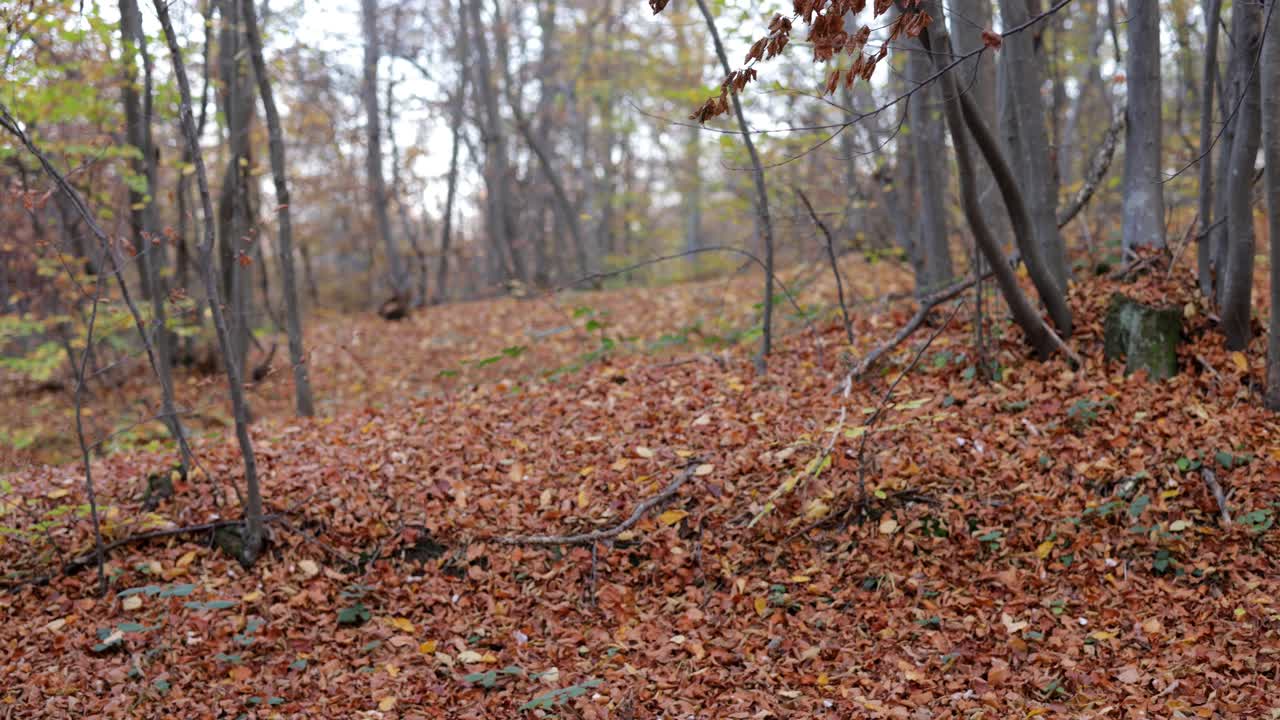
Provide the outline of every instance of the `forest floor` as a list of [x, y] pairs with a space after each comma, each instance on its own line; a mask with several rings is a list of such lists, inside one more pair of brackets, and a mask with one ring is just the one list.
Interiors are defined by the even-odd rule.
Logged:
[[[523, 300], [507, 299], [432, 309], [396, 326], [371, 318], [330, 318], [313, 329], [313, 365], [323, 418], [289, 418], [287, 371], [255, 390], [254, 442], [272, 523], [270, 552], [248, 571], [209, 545], [208, 533], [124, 545], [108, 558], [109, 594], [98, 598], [94, 568], [63, 576], [58, 564], [93, 548], [79, 468], [29, 463], [0, 479], [0, 572], [11, 589], [0, 595], [0, 717], [425, 717], [746, 718], [1275, 717], [1280, 711], [1280, 529], [1280, 419], [1261, 409], [1263, 337], [1246, 353], [1228, 353], [1192, 289], [1157, 270], [1130, 284], [1088, 278], [1071, 290], [1081, 368], [1029, 359], [1017, 332], [999, 320], [988, 352], [999, 368], [990, 382], [975, 371], [971, 314], [950, 304], [864, 377], [843, 385], [851, 361], [892, 336], [914, 310], [912, 302], [866, 301], [906, 287], [906, 274], [850, 261], [854, 348], [831, 310], [787, 321], [765, 375], [753, 371], [748, 342], [735, 349], [716, 342], [749, 322], [754, 285], [746, 280]], [[232, 517], [241, 464], [230, 433], [214, 424], [196, 442], [202, 468], [150, 512], [143, 508], [144, 477], [174, 462], [172, 452], [134, 448], [94, 461], [106, 538]], [[1102, 315], [1115, 289], [1184, 306], [1188, 338], [1179, 351], [1181, 374], [1160, 383], [1102, 360]], [[624, 531], [596, 545], [501, 545], [502, 535], [607, 531], [677, 481], [673, 497]], [[1224, 488], [1228, 523], [1205, 478]]]

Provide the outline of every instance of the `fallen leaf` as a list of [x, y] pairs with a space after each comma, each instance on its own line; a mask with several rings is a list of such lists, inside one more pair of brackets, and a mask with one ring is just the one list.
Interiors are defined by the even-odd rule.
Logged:
[[409, 619], [402, 617], [396, 617], [389, 621], [390, 625], [406, 633], [412, 633], [416, 632], [415, 626]]
[[312, 578], [319, 574], [320, 570], [318, 564], [314, 561], [309, 559], [305, 559], [298, 562], [298, 567], [306, 579]]
[[659, 515], [658, 519], [660, 523], [669, 526], [674, 525], [684, 518], [688, 516], [688, 512], [680, 509], [672, 509], [666, 511]]
[[878, 530], [881, 534], [890, 535], [894, 534], [899, 528], [898, 522], [891, 516], [886, 515], [880, 522], [878, 526]]
[[132, 611], [141, 608], [142, 604], [142, 597], [139, 595], [131, 595], [131, 596], [124, 598], [122, 602], [122, 608], [127, 611]]
[[1116, 679], [1121, 682], [1127, 684], [1137, 684], [1141, 679], [1141, 673], [1137, 667], [1131, 665], [1121, 668], [1116, 675]]
[[646, 459], [650, 459], [654, 457], [654, 451], [644, 446], [637, 446], [634, 451], [637, 456]]
[[457, 661], [466, 664], [477, 664], [483, 662], [483, 657], [480, 653], [470, 650], [465, 650], [457, 654]]
[[392, 710], [397, 705], [397, 699], [392, 696], [385, 696], [378, 701], [378, 710], [385, 712]]

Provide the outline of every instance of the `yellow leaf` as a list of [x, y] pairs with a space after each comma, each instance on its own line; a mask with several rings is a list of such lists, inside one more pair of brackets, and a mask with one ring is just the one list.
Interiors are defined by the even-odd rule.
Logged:
[[66, 489], [56, 489], [49, 492], [46, 497], [50, 499], [59, 499], [68, 496], [70, 493], [70, 491]]
[[193, 550], [186, 553], [177, 560], [176, 566], [182, 568], [189, 566], [193, 562], [197, 555], [197, 551]]
[[755, 598], [753, 602], [756, 613], [762, 617], [766, 614], [768, 607], [768, 603], [767, 598], [760, 596]]
[[894, 534], [898, 530], [899, 525], [895, 519], [891, 516], [887, 516], [881, 520], [878, 527], [880, 533], [888, 535]]
[[576, 502], [579, 509], [583, 509], [587, 507], [589, 503], [589, 495], [587, 491], [587, 487], [584, 485], [579, 487], [577, 494]]
[[588, 466], [579, 470], [579, 475], [582, 477], [586, 477], [594, 473], [596, 469], [595, 466]]
[[628, 458], [621, 458], [611, 464], [610, 468], [615, 471], [620, 471], [625, 469], [628, 465], [630, 461]]
[[470, 650], [464, 650], [457, 655], [457, 660], [465, 664], [475, 664], [483, 662], [483, 656], [477, 652]]
[[811, 582], [811, 578], [807, 575], [799, 574], [791, 576], [789, 581], [793, 583], [799, 583], [801, 584]]
[[416, 630], [414, 624], [406, 618], [402, 617], [398, 617], [390, 620], [390, 624], [403, 632], [413, 634]]
[[1039, 545], [1036, 550], [1036, 555], [1041, 559], [1046, 559], [1050, 554], [1056, 545], [1056, 541], [1052, 540], [1048, 540]]
[[1249, 372], [1249, 364], [1247, 359], [1243, 353], [1239, 351], [1233, 351], [1230, 356], [1232, 361], [1236, 368], [1242, 372]]
[[662, 513], [658, 518], [659, 522], [665, 525], [670, 526], [674, 525], [687, 516], [689, 512], [678, 509], [673, 509]]
[[654, 451], [646, 447], [642, 446], [637, 446], [635, 449], [635, 454], [640, 457], [646, 459], [650, 459], [654, 457]]
[[425, 654], [431, 654], [435, 653], [438, 643], [436, 640], [430, 640], [420, 644], [418, 648], [420, 653]]
[[387, 664], [384, 668], [388, 675], [393, 678], [398, 676], [400, 672], [400, 668], [393, 664]]
[[254, 590], [250, 592], [242, 595], [242, 601], [248, 603], [256, 602], [263, 597], [263, 593], [259, 590]]
[[397, 705], [397, 699], [392, 696], [387, 696], [380, 699], [378, 703], [378, 710], [385, 712], [392, 710]]
[[185, 176], [190, 176], [196, 172], [196, 166], [189, 164], [185, 164], [182, 169], [182, 174]]
[[820, 673], [816, 680], [816, 684], [820, 687], [826, 687], [830, 682], [829, 676], [825, 673]]
[[1104, 631], [1096, 631], [1090, 634], [1090, 637], [1096, 640], [1108, 640], [1116, 637], [1117, 633]]

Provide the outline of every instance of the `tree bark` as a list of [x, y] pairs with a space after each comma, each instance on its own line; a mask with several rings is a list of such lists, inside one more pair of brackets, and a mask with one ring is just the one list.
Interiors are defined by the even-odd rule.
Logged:
[[[1001, 51], [1005, 89], [1006, 108], [1014, 123], [1012, 137], [1008, 138], [1022, 188], [1034, 238], [1051, 281], [1064, 293], [1070, 273], [1064, 241], [1056, 226], [1057, 188], [1056, 175], [1051, 157], [1041, 90], [1043, 83], [1044, 53], [1036, 49], [1043, 27], [1012, 35], [1004, 39]], [[1026, 0], [1000, 0], [1002, 24], [1007, 28], [1026, 23], [1031, 18]]]
[[[932, 82], [908, 100], [908, 140], [912, 149], [913, 162], [918, 174], [918, 189], [920, 196], [920, 241], [915, 249], [921, 254], [920, 263], [922, 274], [917, 277], [917, 295], [926, 295], [946, 285], [954, 275], [950, 253], [948, 230], [946, 189], [950, 172], [945, 151], [943, 119], [938, 109], [941, 103], [940, 85]], [[931, 73], [932, 62], [927, 55], [912, 51], [908, 57], [908, 81], [914, 86], [925, 80]], [[919, 11], [929, 13], [938, 19], [931, 3], [921, 3]]]
[[282, 279], [290, 360], [293, 370], [296, 412], [300, 416], [314, 416], [314, 407], [309, 378], [308, 365], [303, 343], [303, 332], [298, 299], [293, 253], [291, 211], [284, 138], [279, 116], [263, 55], [262, 42], [253, 0], [240, 0], [247, 38], [268, 128], [269, 152], [275, 190], [277, 209], [279, 263]]
[[228, 325], [231, 336], [232, 361], [242, 369], [246, 364], [252, 321], [251, 303], [252, 285], [249, 269], [252, 260], [247, 243], [253, 213], [249, 203], [248, 181], [251, 162], [249, 126], [252, 114], [252, 96], [247, 86], [238, 26], [241, 21], [237, 0], [221, 0], [222, 29], [219, 39], [219, 71], [222, 87], [217, 97], [227, 124], [229, 153], [220, 190], [218, 224], [220, 267], [222, 274], [222, 296], [229, 309]]
[[[1280, 411], [1280, 33], [1273, 27], [1266, 31], [1261, 62], [1261, 88], [1262, 102], [1261, 113], [1263, 152], [1265, 168], [1264, 181], [1264, 193], [1267, 200], [1267, 224], [1270, 247], [1270, 303], [1268, 333], [1266, 406], [1271, 410]], [[1274, 4], [1278, 0], [1269, 0]]]
[[[988, 229], [976, 190], [976, 176], [969, 156], [966, 129], [972, 134], [972, 127], [966, 128], [961, 105], [963, 95], [958, 93], [951, 72], [942, 76], [945, 114], [957, 160], [959, 184], [963, 209], [978, 246], [996, 276], [997, 283], [1015, 321], [1025, 334], [1028, 343], [1042, 360], [1049, 357], [1055, 348], [1053, 334], [1019, 286], [1012, 266], [1003, 255], [999, 245]], [[928, 52], [936, 38], [938, 53], [947, 53], [951, 47], [944, 30], [933, 34], [926, 28], [921, 35], [921, 43]], [[940, 69], [946, 65], [943, 54], [933, 54], [935, 67]]]
[[246, 487], [246, 499], [242, 562], [247, 565], [253, 563], [261, 553], [266, 541], [261, 492], [257, 475], [255, 456], [248, 432], [248, 411], [241, 368], [235, 361], [230, 333], [221, 305], [214, 261], [214, 236], [213, 211], [209, 193], [207, 175], [192, 114], [190, 87], [178, 40], [171, 21], [166, 0], [153, 0], [171, 55], [174, 72], [179, 87], [181, 121], [186, 144], [195, 166], [203, 217], [204, 237], [199, 249], [206, 290], [220, 348], [224, 357], [237, 437], [244, 464]]
[[1162, 130], [1161, 95], [1160, 13], [1158, 0], [1129, 0], [1129, 19], [1125, 25], [1129, 44], [1126, 61], [1127, 106], [1126, 111], [1125, 166], [1123, 196], [1123, 249], [1126, 259], [1139, 247], [1165, 247], [1165, 221], [1161, 167]]
[[452, 239], [454, 207], [457, 191], [458, 161], [469, 77], [465, 64], [469, 61], [469, 32], [464, 0], [457, 0], [457, 28], [458, 36], [457, 55], [459, 66], [456, 95], [453, 100], [451, 130], [452, 136], [445, 206], [443, 213], [440, 244], [440, 260], [437, 270], [437, 277], [432, 297], [435, 304], [447, 300], [447, 287], [449, 256]]
[[[172, 381], [172, 336], [167, 327], [165, 302], [168, 295], [163, 273], [165, 250], [163, 235], [159, 231], [155, 200], [157, 170], [152, 133], [152, 64], [136, 0], [120, 0], [122, 42], [124, 49], [122, 60], [125, 75], [122, 90], [126, 119], [126, 137], [142, 156], [131, 161], [133, 172], [145, 180], [145, 191], [130, 190], [131, 220], [134, 241], [143, 275], [143, 298], [150, 300], [153, 318], [151, 332], [156, 346], [155, 371], [161, 387], [163, 421], [178, 447], [181, 465], [185, 472], [191, 460], [183, 426], [176, 410]], [[135, 49], [144, 63], [144, 98], [139, 98], [136, 87]]]
[[1218, 67], [1217, 51], [1222, 0], [1204, 0], [1206, 22], [1199, 140], [1201, 153], [1198, 196], [1201, 227], [1197, 237], [1197, 278], [1202, 293], [1208, 298], [1215, 297], [1211, 232], [1214, 217], [1213, 184], [1213, 130], [1215, 81]]
[[406, 271], [392, 233], [387, 206], [387, 194], [382, 164], [380, 112], [378, 98], [377, 68], [382, 54], [378, 32], [378, 0], [361, 0], [362, 25], [364, 36], [363, 81], [363, 96], [366, 119], [366, 170], [368, 191], [377, 233], [383, 245], [388, 265], [388, 271], [394, 295], [408, 299], [409, 286]]
[[1063, 337], [1069, 337], [1072, 331], [1072, 314], [1067, 304], [1064, 290], [1057, 285], [1041, 258], [1039, 245], [1035, 241], [1031, 217], [1023, 200], [1018, 181], [972, 99], [967, 94], [959, 93], [959, 103], [966, 126], [992, 172], [1009, 214], [1018, 246], [1030, 277], [1055, 326]]
[[1232, 15], [1237, 67], [1242, 86], [1243, 99], [1238, 109], [1236, 135], [1232, 148], [1227, 189], [1227, 219], [1229, 243], [1225, 271], [1221, 320], [1228, 350], [1245, 350], [1251, 339], [1251, 302], [1255, 245], [1251, 191], [1255, 162], [1260, 142], [1260, 80], [1253, 68], [1261, 42], [1261, 12], [1257, 5], [1247, 2], [1234, 4]]
[[515, 228], [512, 213], [513, 200], [510, 187], [508, 151], [506, 135], [498, 105], [498, 93], [494, 78], [489, 45], [481, 15], [481, 0], [469, 0], [470, 24], [475, 43], [476, 88], [481, 101], [485, 119], [481, 126], [482, 142], [485, 148], [484, 162], [490, 216], [488, 226], [492, 245], [509, 280], [525, 278], [523, 263], [514, 246]]

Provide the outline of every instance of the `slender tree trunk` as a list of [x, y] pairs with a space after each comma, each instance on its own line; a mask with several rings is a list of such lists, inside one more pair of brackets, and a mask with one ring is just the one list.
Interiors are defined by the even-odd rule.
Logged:
[[[136, 0], [120, 0], [122, 42], [124, 47], [122, 62], [125, 75], [122, 89], [126, 120], [126, 137], [142, 156], [131, 161], [133, 172], [145, 179], [146, 190], [142, 192], [130, 190], [130, 215], [134, 245], [137, 250], [143, 277], [143, 298], [151, 301], [152, 327], [150, 331], [156, 345], [155, 371], [161, 387], [163, 421], [178, 447], [181, 466], [185, 471], [191, 460], [183, 426], [176, 410], [172, 381], [172, 336], [167, 327], [166, 310], [167, 291], [162, 272], [165, 250], [163, 235], [159, 232], [155, 201], [157, 168], [151, 130], [152, 112], [151, 88], [152, 64]], [[142, 57], [144, 66], [143, 98], [139, 98], [136, 86], [135, 51]]]
[[1251, 324], [1253, 273], [1255, 246], [1251, 192], [1255, 161], [1260, 143], [1260, 79], [1253, 69], [1261, 41], [1261, 11], [1257, 5], [1247, 2], [1234, 4], [1232, 16], [1237, 65], [1243, 96], [1237, 115], [1236, 137], [1232, 147], [1227, 188], [1227, 219], [1229, 243], [1226, 260], [1221, 321], [1228, 350], [1246, 350], [1252, 335]]
[[1123, 196], [1123, 248], [1126, 259], [1138, 247], [1165, 247], [1165, 225], [1161, 162], [1162, 133], [1161, 92], [1160, 15], [1158, 0], [1128, 0], [1129, 18], [1125, 26], [1129, 45], [1126, 57], [1126, 76], [1127, 92], [1124, 189]]
[[[1044, 104], [1041, 97], [1044, 62], [1043, 52], [1036, 49], [1037, 35], [1029, 30], [1004, 39], [1000, 53], [1003, 65], [1006, 107], [1016, 125], [1009, 149], [1019, 170], [1017, 176], [1025, 190], [1023, 194], [1031, 220], [1034, 237], [1052, 282], [1065, 292], [1070, 270], [1067, 260], [1065, 244], [1056, 224], [1057, 190], [1046, 127]], [[1000, 0], [1002, 24], [1007, 28], [1027, 22], [1030, 18], [1026, 0]]]
[[1219, 221], [1210, 234], [1210, 240], [1216, 304], [1220, 309], [1225, 301], [1225, 281], [1228, 249], [1230, 245], [1229, 208], [1229, 179], [1232, 166], [1232, 150], [1235, 145], [1239, 114], [1233, 115], [1231, 110], [1244, 91], [1238, 67], [1238, 53], [1229, 49], [1234, 46], [1229, 44], [1225, 78], [1220, 74], [1215, 81], [1220, 89], [1220, 113], [1222, 118], [1223, 128], [1216, 147], [1218, 161], [1215, 174], [1214, 215]]
[[1211, 145], [1214, 135], [1214, 95], [1218, 64], [1218, 52], [1219, 20], [1221, 12], [1222, 0], [1205, 0], [1204, 4], [1206, 21], [1200, 127], [1199, 135], [1201, 158], [1199, 172], [1199, 213], [1201, 226], [1197, 238], [1197, 275], [1201, 292], [1208, 298], [1215, 297], [1211, 232], [1214, 217], [1213, 152]]
[[[944, 126], [940, 111], [941, 99], [940, 86], [932, 82], [908, 100], [909, 143], [912, 149], [913, 162], [918, 174], [918, 190], [920, 198], [920, 230], [917, 248], [923, 273], [916, 278], [916, 294], [923, 296], [939, 289], [949, 282], [954, 275], [949, 243], [946, 190], [950, 173], [945, 151]], [[924, 81], [931, 73], [932, 61], [926, 54], [911, 51], [908, 57], [908, 81], [914, 85]], [[920, 5], [920, 12], [928, 12], [938, 19], [932, 3]]]
[[469, 56], [469, 49], [467, 14], [464, 7], [465, 0], [458, 0], [457, 7], [458, 48], [457, 53], [459, 64], [458, 85], [452, 108], [452, 137], [445, 206], [441, 231], [440, 248], [440, 261], [438, 267], [433, 299], [436, 304], [447, 300], [447, 283], [450, 246], [452, 241], [454, 206], [457, 188], [458, 170], [458, 161], [467, 92], [468, 73], [464, 66]]
[[163, 0], [154, 1], [172, 58], [174, 73], [179, 87], [181, 121], [187, 146], [196, 168], [196, 174], [203, 215], [204, 237], [200, 247], [200, 253], [205, 286], [220, 348], [225, 360], [229, 389], [234, 412], [236, 433], [244, 463], [246, 486], [246, 502], [242, 560], [246, 565], [254, 562], [264, 549], [266, 538], [261, 492], [257, 475], [255, 457], [248, 431], [248, 411], [241, 368], [234, 357], [230, 333], [221, 305], [214, 262], [213, 210], [209, 195], [207, 175], [192, 114], [190, 87], [178, 40], [170, 20], [167, 3]]
[[[1270, 304], [1268, 329], [1267, 380], [1265, 403], [1270, 410], [1280, 411], [1280, 31], [1271, 26], [1266, 32], [1260, 69], [1262, 102], [1261, 114], [1263, 153], [1265, 166], [1264, 193], [1267, 200], [1267, 224], [1270, 247]], [[1279, 0], [1268, 0], [1273, 4]]]
[[1018, 181], [972, 99], [966, 93], [959, 93], [960, 107], [966, 127], [982, 154], [1000, 190], [1012, 224], [1016, 240], [1031, 279], [1055, 326], [1063, 337], [1069, 337], [1072, 331], [1072, 314], [1066, 302], [1065, 292], [1055, 281], [1040, 255], [1041, 248], [1035, 241], [1031, 216], [1024, 202]]
[[394, 295], [408, 299], [409, 285], [405, 268], [392, 233], [387, 206], [387, 194], [382, 165], [380, 109], [378, 99], [377, 69], [381, 56], [380, 39], [378, 33], [378, 0], [361, 0], [362, 22], [364, 37], [363, 82], [363, 95], [366, 118], [366, 168], [368, 192], [377, 234], [382, 242], [388, 265], [388, 272]]
[[249, 273], [252, 260], [247, 243], [253, 212], [249, 204], [248, 181], [251, 163], [249, 126], [252, 114], [252, 96], [247, 85], [239, 26], [241, 19], [237, 0], [221, 0], [222, 29], [219, 39], [219, 72], [222, 85], [218, 98], [227, 124], [229, 153], [220, 192], [218, 224], [220, 265], [223, 285], [222, 295], [229, 309], [228, 325], [231, 335], [233, 358], [238, 367], [245, 368], [253, 319], [251, 306], [252, 284]]
[[488, 189], [491, 218], [489, 230], [494, 248], [506, 266], [507, 279], [525, 279], [522, 257], [515, 251], [515, 227], [512, 214], [513, 198], [510, 186], [510, 172], [507, 142], [498, 103], [498, 92], [494, 77], [489, 45], [481, 14], [481, 0], [469, 0], [470, 26], [475, 44], [476, 89], [480, 97], [485, 119], [482, 128], [482, 141], [485, 147], [486, 182]]
[[[960, 100], [952, 73], [942, 75], [945, 113], [957, 159], [962, 205], [978, 246], [996, 275], [996, 280], [1016, 322], [1027, 337], [1027, 341], [1041, 359], [1049, 358], [1056, 345], [1052, 333], [1019, 286], [1012, 267], [1002, 253], [999, 245], [986, 225], [976, 190], [976, 176], [969, 156], [966, 131]], [[920, 36], [926, 50], [931, 50], [935, 42], [939, 52], [947, 52], [950, 47], [945, 31], [935, 34], [926, 29]], [[940, 69], [946, 65], [943, 55], [935, 54], [934, 66]]]
[[[755, 190], [754, 203], [765, 251], [765, 282], [763, 304], [763, 330], [761, 346], [756, 362], [757, 371], [764, 372], [766, 368], [767, 358], [771, 351], [774, 284], [774, 241], [763, 169], [736, 91], [730, 88], [730, 96], [743, 140], [751, 160]], [[722, 68], [727, 78], [732, 71], [712, 14], [705, 0], [697, 0], [698, 6], [706, 22]]]
[[585, 247], [585, 240], [581, 227], [552, 158], [540, 139], [534, 133], [527, 119], [516, 104], [517, 98], [509, 98], [509, 104], [515, 116], [516, 124], [533, 151], [539, 163], [540, 169], [551, 185], [555, 201], [554, 206], [560, 215], [562, 221], [568, 228], [575, 248], [579, 249], [577, 256], [579, 274], [584, 278], [591, 273], [586, 256], [580, 250]]
[[240, 0], [247, 38], [268, 128], [269, 151], [276, 197], [278, 233], [278, 254], [283, 286], [288, 343], [293, 374], [295, 395], [295, 410], [299, 416], [313, 416], [314, 412], [298, 297], [294, 264], [290, 198], [288, 183], [285, 144], [279, 116], [263, 55], [262, 43], [253, 0]]
[[[418, 287], [413, 294], [412, 301], [415, 305], [427, 305], [427, 280], [429, 273], [427, 258], [420, 243], [419, 234], [408, 213], [408, 191], [404, 184], [401, 155], [395, 131], [396, 120], [395, 109], [395, 73], [389, 73], [386, 88], [385, 109], [388, 142], [391, 149], [391, 183], [390, 196], [394, 199], [401, 233], [408, 242], [417, 262]], [[399, 29], [401, 6], [397, 6], [395, 16], [396, 27], [392, 32], [391, 57], [400, 57], [399, 38]]]

